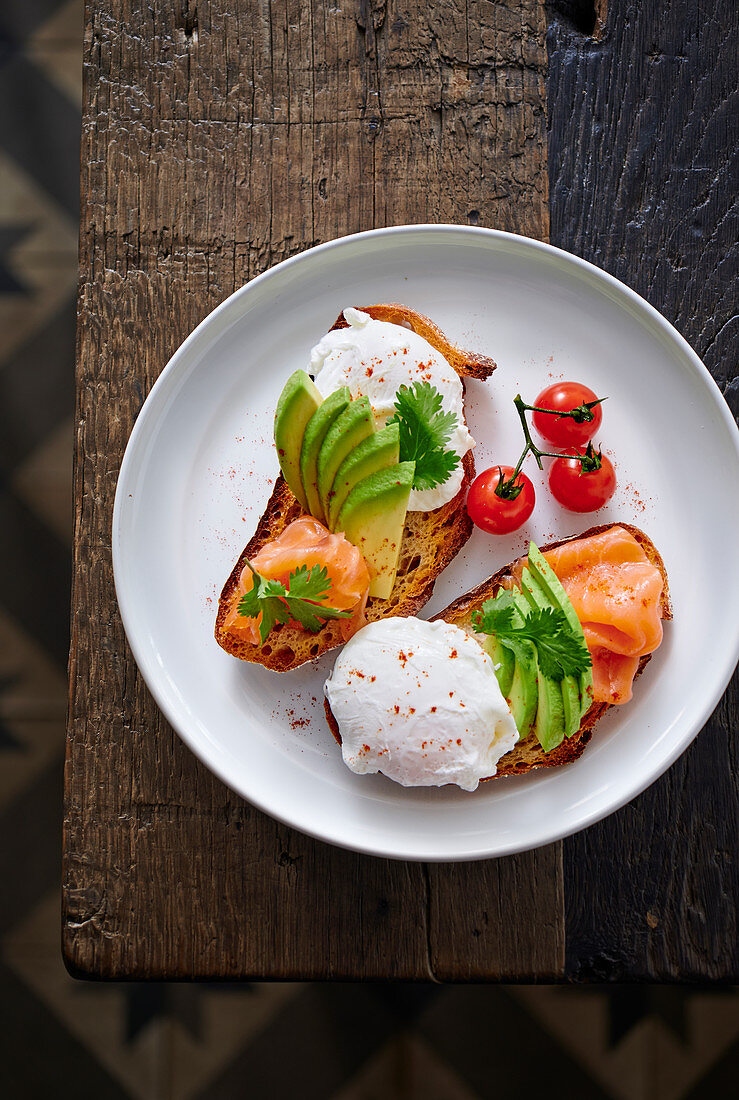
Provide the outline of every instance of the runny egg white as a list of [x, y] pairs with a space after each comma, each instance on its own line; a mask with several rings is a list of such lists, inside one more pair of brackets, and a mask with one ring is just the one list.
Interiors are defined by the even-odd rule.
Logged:
[[379, 772], [404, 786], [440, 786], [452, 783], [469, 792], [476, 789], [481, 779], [495, 775], [498, 759], [514, 747], [519, 735], [509, 708], [500, 690], [491, 658], [474, 639], [458, 627], [442, 621], [430, 622], [413, 618], [392, 617], [365, 625], [344, 647], [325, 686], [325, 693], [341, 734], [343, 761], [358, 775]]
[[394, 413], [395, 396], [400, 386], [419, 381], [429, 382], [441, 395], [443, 411], [454, 413], [457, 425], [447, 446], [460, 457], [460, 462], [447, 481], [431, 489], [411, 492], [408, 510], [431, 511], [452, 500], [459, 491], [464, 476], [461, 459], [475, 445], [464, 421], [463, 390], [459, 376], [443, 356], [422, 337], [406, 327], [374, 319], [360, 310], [348, 307], [343, 313], [349, 327], [330, 331], [312, 350], [309, 369], [323, 397], [344, 386], [348, 387], [353, 398], [367, 396], [379, 426]]

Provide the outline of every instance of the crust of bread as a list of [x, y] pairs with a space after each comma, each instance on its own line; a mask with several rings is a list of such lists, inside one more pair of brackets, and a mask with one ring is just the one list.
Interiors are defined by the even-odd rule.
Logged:
[[[581, 755], [589, 742], [595, 725], [612, 704], [594, 702], [582, 721], [579, 731], [548, 753], [544, 752], [535, 737], [529, 736], [501, 758], [495, 775], [481, 781], [485, 782], [514, 775], [520, 775], [539, 768], [561, 766], [572, 762]], [[517, 562], [511, 562], [474, 589], [464, 594], [433, 617], [431, 621], [441, 619], [465, 629], [470, 629], [472, 613], [479, 610], [484, 602], [495, 595], [512, 575]], [[567, 543], [598, 534], [617, 525], [630, 532], [642, 547], [648, 559], [662, 573], [663, 587], [659, 612], [664, 620], [671, 620], [672, 612], [667, 575], [662, 557], [648, 536], [638, 528], [626, 523], [614, 523], [594, 527], [582, 533], [553, 542], [541, 547], [542, 553]], [[336, 740], [341, 744], [338, 725], [326, 699], [324, 705], [327, 721]], [[636, 675], [637, 678], [649, 662], [651, 655], [646, 655], [640, 660]]]
[[[416, 614], [431, 597], [436, 579], [462, 548], [472, 533], [472, 523], [464, 507], [467, 491], [476, 474], [471, 450], [463, 458], [463, 480], [459, 492], [452, 501], [431, 512], [409, 512], [401, 546], [397, 578], [390, 600], [369, 599], [366, 612], [367, 622], [393, 615], [408, 616]], [[280, 672], [290, 671], [343, 643], [342, 624], [337, 620], [329, 621], [315, 635], [284, 624], [276, 624], [263, 645], [254, 645], [229, 633], [224, 626], [230, 604], [246, 562], [304, 512], [283, 478], [279, 475], [268, 503], [254, 534], [242, 552], [221, 592], [215, 627], [215, 638], [220, 646], [235, 657]], [[381, 304], [361, 308], [376, 319], [404, 325], [421, 335], [444, 356], [461, 377], [488, 378], [495, 368], [494, 360], [454, 347], [431, 320], [402, 305]], [[332, 328], [347, 327], [342, 314]]]

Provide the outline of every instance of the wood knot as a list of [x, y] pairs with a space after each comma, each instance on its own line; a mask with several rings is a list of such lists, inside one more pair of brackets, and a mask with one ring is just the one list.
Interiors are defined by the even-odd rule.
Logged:
[[546, 6], [554, 22], [561, 22], [579, 34], [597, 41], [601, 39], [605, 26], [607, 0], [547, 0]]
[[184, 33], [185, 38], [188, 45], [192, 44], [197, 45], [199, 28], [198, 15], [197, 6], [186, 4], [181, 12], [179, 19], [179, 24]]
[[379, 115], [373, 114], [366, 117], [364, 124], [365, 133], [369, 140], [373, 141], [378, 137], [382, 130], [382, 119]]

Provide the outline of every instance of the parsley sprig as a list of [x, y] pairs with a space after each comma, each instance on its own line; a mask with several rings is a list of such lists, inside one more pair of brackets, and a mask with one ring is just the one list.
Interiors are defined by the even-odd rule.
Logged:
[[495, 636], [498, 641], [520, 658], [526, 659], [530, 653], [530, 644], [535, 644], [540, 672], [549, 679], [560, 681], [564, 676], [581, 674], [593, 665], [589, 652], [583, 641], [575, 635], [563, 611], [550, 607], [530, 610], [524, 614], [514, 604], [511, 594], [504, 592], [482, 604], [482, 610], [472, 615], [472, 626], [475, 631]]
[[415, 382], [409, 387], [401, 384], [396, 394], [395, 405], [396, 412], [387, 423], [399, 423], [400, 461], [416, 461], [413, 490], [428, 490], [446, 481], [459, 464], [459, 455], [446, 447], [458, 422], [454, 412], [442, 412], [442, 396], [429, 382]]
[[326, 620], [348, 618], [354, 613], [350, 610], [339, 610], [318, 602], [327, 596], [331, 588], [331, 582], [325, 567], [314, 565], [309, 568], [304, 564], [289, 575], [286, 586], [276, 580], [263, 577], [246, 561], [254, 579], [253, 587], [239, 600], [238, 611], [240, 615], [256, 618], [261, 614], [259, 627], [262, 644], [276, 623], [285, 623], [292, 619], [313, 634], [321, 629]]

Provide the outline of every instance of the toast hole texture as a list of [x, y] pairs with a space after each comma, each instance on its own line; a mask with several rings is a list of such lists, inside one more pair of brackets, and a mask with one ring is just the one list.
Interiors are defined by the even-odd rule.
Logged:
[[275, 661], [278, 665], [285, 668], [289, 666], [295, 657], [295, 654], [292, 648], [288, 646], [281, 646], [275, 653]]

